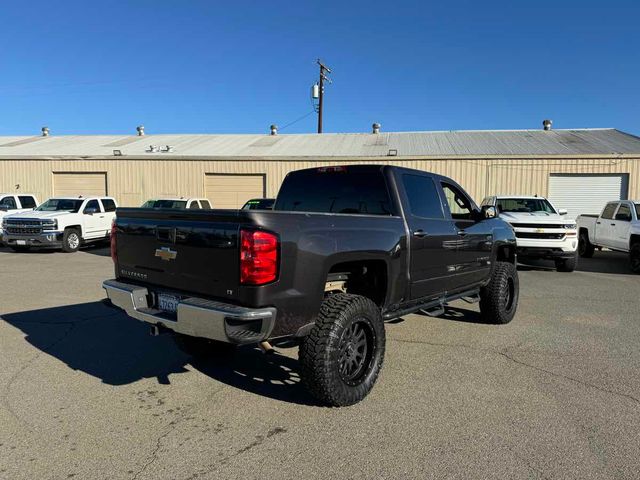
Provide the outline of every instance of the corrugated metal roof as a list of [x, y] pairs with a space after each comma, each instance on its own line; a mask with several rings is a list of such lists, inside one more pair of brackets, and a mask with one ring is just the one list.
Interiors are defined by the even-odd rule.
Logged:
[[[113, 149], [120, 150], [124, 156], [203, 157], [241, 158], [270, 157], [368, 157], [387, 156], [390, 150], [397, 150], [397, 157], [436, 156], [483, 156], [556, 155], [560, 156], [630, 154], [640, 154], [640, 138], [614, 129], [588, 129], [556, 130], [402, 132], [385, 132], [378, 134], [354, 133], [343, 134], [245, 135], [192, 134], [129, 136], [107, 135], [28, 137], [0, 137], [0, 158], [73, 156], [80, 157], [113, 156]], [[150, 152], [150, 144], [164, 149], [168, 144], [174, 148], [171, 153]]]

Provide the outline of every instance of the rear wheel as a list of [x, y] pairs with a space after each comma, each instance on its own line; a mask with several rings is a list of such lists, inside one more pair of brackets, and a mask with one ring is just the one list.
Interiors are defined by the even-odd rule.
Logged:
[[631, 246], [630, 253], [630, 262], [631, 270], [635, 273], [640, 274], [640, 243], [636, 243]]
[[480, 310], [482, 319], [488, 323], [505, 324], [509, 323], [513, 318], [516, 312], [519, 296], [519, 281], [516, 266], [509, 262], [498, 261], [494, 265], [489, 283], [480, 290]]
[[569, 258], [556, 260], [555, 265], [556, 263], [556, 268], [558, 272], [573, 272], [577, 265], [578, 259], [577, 254], [575, 257]]
[[175, 343], [178, 348], [185, 353], [197, 359], [216, 358], [222, 359], [232, 357], [236, 349], [236, 345], [228, 343], [197, 337], [175, 333], [173, 337]]
[[67, 253], [71, 253], [76, 252], [80, 248], [81, 240], [81, 234], [79, 230], [71, 228], [69, 228], [64, 231], [62, 242], [62, 250]]
[[578, 250], [579, 256], [586, 258], [590, 258], [593, 256], [595, 249], [594, 245], [589, 241], [588, 233], [584, 231], [580, 233], [579, 239]]
[[380, 311], [373, 301], [361, 296], [341, 293], [329, 296], [322, 304], [315, 325], [300, 347], [299, 353], [302, 380], [312, 395], [322, 402], [334, 406], [345, 406], [354, 404], [360, 401], [372, 390], [383, 364], [385, 345], [385, 330]]

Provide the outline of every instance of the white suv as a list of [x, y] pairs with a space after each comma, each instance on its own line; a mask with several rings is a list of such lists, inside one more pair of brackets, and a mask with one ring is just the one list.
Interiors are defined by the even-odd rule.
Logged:
[[3, 220], [4, 240], [7, 246], [17, 251], [23, 251], [33, 248], [61, 248], [66, 252], [76, 252], [82, 244], [109, 240], [112, 222], [115, 217], [117, 203], [112, 197], [57, 197], [48, 200], [31, 212], [8, 215]]
[[492, 196], [483, 199], [482, 206], [488, 205], [495, 206], [500, 217], [511, 225], [516, 234], [517, 252], [519, 259], [543, 259], [554, 260], [557, 271], [571, 272], [576, 268], [578, 239], [576, 221], [564, 217], [568, 212], [563, 209], [556, 209], [546, 198], [534, 196]]

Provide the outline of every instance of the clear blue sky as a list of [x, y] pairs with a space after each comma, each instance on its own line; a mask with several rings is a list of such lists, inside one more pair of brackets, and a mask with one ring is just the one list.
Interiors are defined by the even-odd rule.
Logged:
[[[317, 77], [316, 57], [322, 58], [333, 68], [333, 84], [326, 87], [325, 132], [369, 131], [371, 123], [377, 120], [385, 131], [540, 128], [543, 118], [552, 118], [556, 128], [612, 127], [640, 135], [640, 2], [636, 1], [372, 1], [190, 1], [186, 0], [72, 1], [33, 1], [3, 2], [0, 35], [0, 135], [31, 135], [47, 124], [55, 134], [135, 133], [135, 126], [143, 122], [148, 133], [266, 133], [271, 122], [282, 126], [311, 111], [309, 89]], [[285, 129], [283, 133], [314, 132], [317, 124], [313, 115]]]

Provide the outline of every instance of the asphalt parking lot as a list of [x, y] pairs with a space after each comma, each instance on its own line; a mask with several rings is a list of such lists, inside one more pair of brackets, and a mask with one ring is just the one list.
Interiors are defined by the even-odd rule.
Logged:
[[102, 304], [101, 280], [113, 276], [107, 249], [91, 249], [74, 254], [52, 253], [17, 254], [0, 248], [0, 479], [75, 479], [379, 478], [640, 478], [640, 277], [629, 273], [626, 255], [609, 252], [597, 253], [593, 259], [580, 261], [579, 271], [569, 274], [538, 267], [520, 267], [521, 295], [519, 313], [506, 327], [480, 324], [475, 306], [457, 302], [441, 319], [412, 315], [388, 325], [388, 348], [382, 375], [369, 398], [354, 407], [336, 409], [317, 406], [299, 383], [295, 349], [271, 356], [244, 347], [229, 366], [193, 362], [174, 347], [169, 337], [149, 337], [147, 327]]

